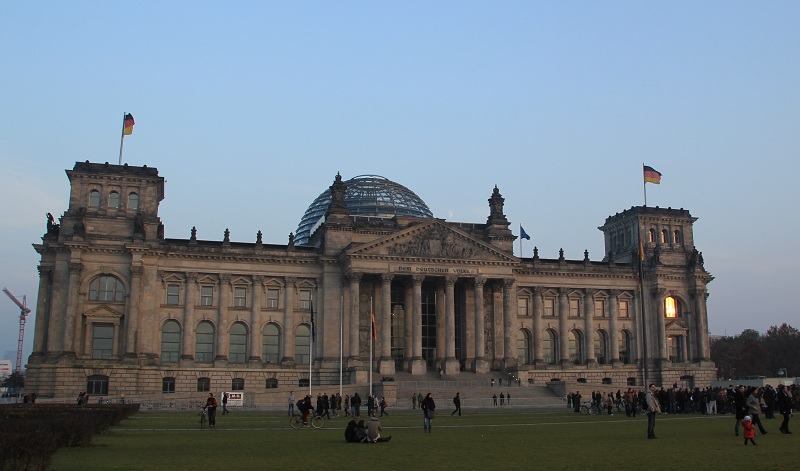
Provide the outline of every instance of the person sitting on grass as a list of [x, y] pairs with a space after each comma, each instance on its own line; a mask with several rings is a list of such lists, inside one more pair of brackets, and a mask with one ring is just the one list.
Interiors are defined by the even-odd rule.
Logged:
[[380, 433], [382, 429], [378, 418], [373, 416], [369, 420], [367, 427], [368, 442], [372, 443], [387, 442], [391, 440], [391, 436], [383, 438]]

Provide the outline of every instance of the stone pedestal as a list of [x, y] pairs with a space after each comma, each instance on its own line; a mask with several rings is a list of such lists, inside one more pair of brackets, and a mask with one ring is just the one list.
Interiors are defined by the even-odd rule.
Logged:
[[411, 359], [411, 371], [412, 375], [423, 375], [427, 373], [427, 367], [424, 359], [420, 357], [416, 357]]

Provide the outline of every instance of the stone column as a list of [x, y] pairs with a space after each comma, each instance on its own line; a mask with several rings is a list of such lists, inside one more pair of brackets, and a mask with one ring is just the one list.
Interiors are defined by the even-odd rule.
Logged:
[[695, 324], [696, 328], [695, 336], [697, 340], [697, 360], [702, 361], [709, 361], [710, 357], [708, 342], [707, 315], [706, 304], [708, 293], [702, 289], [698, 289], [691, 291], [694, 298], [694, 308], [696, 320]]
[[181, 366], [191, 366], [194, 359], [195, 347], [195, 325], [196, 321], [195, 316], [195, 307], [197, 304], [195, 296], [197, 292], [197, 272], [188, 272], [186, 275], [186, 289], [182, 331], [181, 354], [180, 356]]
[[542, 338], [542, 328], [541, 323], [543, 312], [542, 287], [532, 287], [533, 299], [533, 326], [534, 356], [534, 366], [544, 365]]
[[507, 278], [503, 280], [503, 296], [504, 336], [504, 368], [514, 368], [518, 366], [518, 359], [514, 350], [516, 345], [515, 321], [517, 317], [516, 314], [515, 280], [512, 278]]
[[[66, 321], [65, 328], [63, 333], [64, 337], [63, 343], [64, 347], [64, 353], [82, 355], [84, 352], [80, 345], [80, 334], [83, 322], [83, 316], [80, 312], [79, 287], [80, 289], [80, 276], [83, 266], [81, 262], [69, 262], [69, 283], [66, 314]], [[118, 339], [115, 334], [115, 344]]]
[[444, 368], [444, 364], [446, 355], [446, 332], [445, 305], [444, 286], [442, 280], [437, 277], [436, 280], [436, 295], [435, 299], [436, 319], [436, 335], [437, 339], [436, 344], [436, 366]]
[[384, 272], [381, 276], [381, 319], [379, 328], [380, 336], [380, 349], [379, 372], [383, 375], [393, 375], [395, 372], [395, 365], [391, 355], [391, 332], [392, 328], [391, 305], [391, 282], [394, 275]]
[[562, 367], [566, 367], [570, 365], [569, 344], [568, 332], [569, 328], [568, 324], [569, 306], [568, 289], [563, 287], [559, 289], [559, 348], [560, 362]]
[[253, 275], [252, 300], [250, 324], [250, 336], [249, 347], [250, 351], [248, 363], [255, 366], [260, 366], [263, 361], [261, 335], [261, 316], [263, 287], [264, 275]]
[[485, 374], [490, 372], [490, 365], [485, 356], [486, 343], [485, 340], [484, 302], [484, 286], [486, 282], [485, 278], [478, 276], [473, 279], [474, 287], [474, 314], [475, 336], [475, 362], [474, 369], [476, 374]]
[[413, 354], [411, 364], [411, 373], [414, 375], [422, 375], [426, 373], [427, 369], [425, 361], [422, 356], [422, 310], [421, 305], [422, 301], [421, 288], [424, 279], [424, 275], [412, 275], [413, 291], [413, 305], [412, 309], [413, 313]]
[[617, 323], [617, 320], [619, 316], [619, 300], [620, 290], [611, 290], [609, 298], [609, 338], [610, 361], [612, 365], [616, 366], [620, 365], [619, 356], [619, 335]]
[[587, 288], [584, 291], [584, 328], [585, 330], [584, 341], [585, 363], [592, 367], [597, 367], [596, 353], [594, 347], [594, 317], [595, 313], [594, 298], [595, 290]]
[[228, 359], [229, 346], [228, 323], [227, 314], [230, 304], [229, 300], [230, 296], [231, 284], [230, 285], [231, 274], [222, 274], [220, 277], [220, 303], [218, 309], [217, 325], [216, 346], [215, 366], [225, 366]]
[[[130, 293], [127, 312], [127, 318], [125, 324], [126, 341], [125, 344], [125, 355], [130, 361], [137, 357], [141, 346], [136, 344], [140, 329], [140, 305], [142, 288], [142, 276], [144, 272], [144, 267], [140, 264], [130, 266]], [[186, 304], [188, 305], [188, 292]]]
[[33, 363], [39, 363], [43, 355], [47, 350], [47, 328], [50, 318], [50, 314], [49, 310], [50, 306], [49, 295], [52, 284], [52, 267], [48, 267], [40, 265], [37, 267], [40, 280], [39, 285], [35, 317], [34, 343], [31, 357], [37, 358]]
[[413, 284], [410, 278], [406, 278], [404, 282], [404, 305], [403, 309], [404, 315], [404, 360], [403, 365], [404, 371], [411, 372], [411, 360], [413, 356], [413, 331], [414, 327], [413, 322]]
[[445, 313], [446, 335], [445, 363], [444, 368], [445, 372], [448, 376], [457, 375], [460, 371], [460, 362], [456, 355], [456, 336], [455, 313], [455, 299], [454, 286], [457, 281], [457, 277], [451, 276], [445, 277]]
[[349, 323], [350, 327], [349, 336], [349, 351], [348, 366], [359, 366], [360, 350], [360, 282], [363, 274], [356, 272], [350, 274], [350, 302]]
[[295, 366], [294, 335], [294, 298], [296, 277], [285, 277], [284, 296], [283, 336], [282, 342], [283, 352], [283, 356], [281, 360], [281, 366], [285, 368], [291, 368]]
[[657, 326], [655, 343], [647, 342], [650, 344], [656, 346], [657, 357], [662, 363], [667, 361], [669, 357], [667, 353], [665, 325], [664, 301], [667, 291], [666, 289], [653, 288], [651, 291], [652, 296], [652, 300], [655, 305], [656, 325]]

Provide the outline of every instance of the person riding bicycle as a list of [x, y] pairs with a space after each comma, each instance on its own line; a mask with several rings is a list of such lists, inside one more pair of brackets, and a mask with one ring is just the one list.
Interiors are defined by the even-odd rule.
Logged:
[[299, 410], [302, 415], [302, 420], [304, 425], [307, 425], [308, 415], [313, 409], [310, 395], [306, 395], [304, 399], [300, 400], [297, 405]]

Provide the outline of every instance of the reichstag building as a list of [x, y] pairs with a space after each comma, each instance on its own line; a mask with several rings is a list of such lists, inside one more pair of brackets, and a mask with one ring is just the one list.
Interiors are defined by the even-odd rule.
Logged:
[[[57, 218], [49, 216], [45, 236], [33, 247], [41, 255], [33, 353], [28, 360], [26, 386], [42, 397], [69, 397], [80, 391], [109, 396], [150, 397], [168, 393], [195, 397], [203, 391], [243, 391], [264, 404], [284, 404], [287, 391], [305, 386], [366, 385], [369, 380], [398, 375], [423, 377], [441, 369], [448, 378], [511, 373], [527, 384], [542, 385], [554, 379], [624, 387], [642, 384], [644, 370], [655, 384], [702, 385], [715, 378], [715, 366], [709, 359], [706, 301], [710, 276], [693, 241], [693, 218], [687, 210], [639, 206], [608, 216], [601, 227], [606, 252], [601, 260], [556, 258], [516, 257], [513, 252], [514, 240], [499, 188], [488, 188], [487, 220], [478, 222], [453, 222], [435, 217], [423, 200], [406, 187], [382, 177], [367, 175], [344, 180], [340, 175], [311, 204], [286, 244], [265, 243], [260, 232], [249, 242], [231, 241], [227, 229], [219, 240], [199, 240], [193, 228], [188, 239], [164, 238], [164, 224], [158, 214], [166, 183], [156, 168], [86, 162], [66, 171], [71, 187], [67, 210]], [[645, 253], [640, 285], [639, 234]]]

